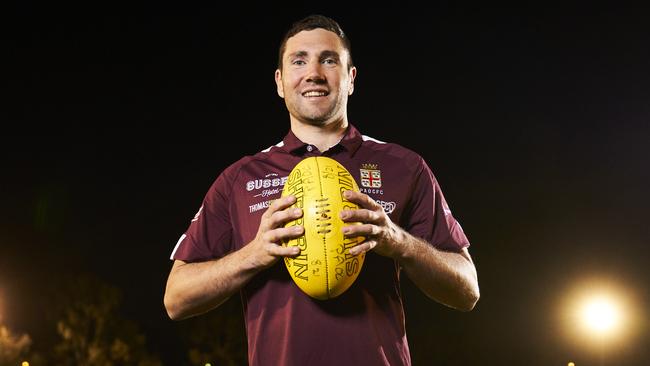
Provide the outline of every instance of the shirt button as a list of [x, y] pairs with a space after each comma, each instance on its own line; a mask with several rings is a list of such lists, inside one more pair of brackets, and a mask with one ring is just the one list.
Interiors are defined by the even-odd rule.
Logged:
[[311, 145], [307, 145], [307, 150], [308, 152], [312, 152], [313, 148], [313, 146]]

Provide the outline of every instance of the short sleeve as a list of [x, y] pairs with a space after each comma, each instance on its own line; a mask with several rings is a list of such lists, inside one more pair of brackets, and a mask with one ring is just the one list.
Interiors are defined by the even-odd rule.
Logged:
[[413, 193], [410, 200], [411, 214], [406, 228], [412, 235], [424, 239], [438, 249], [453, 251], [458, 251], [470, 245], [469, 241], [462, 228], [454, 217], [444, 196], [441, 188], [433, 173], [424, 160], [420, 158], [420, 165], [414, 179]]
[[189, 262], [207, 260], [222, 257], [232, 251], [232, 227], [228, 199], [231, 187], [225, 171], [214, 182], [206, 194], [199, 209], [191, 221], [187, 229], [179, 239], [171, 255], [171, 259], [181, 260]]

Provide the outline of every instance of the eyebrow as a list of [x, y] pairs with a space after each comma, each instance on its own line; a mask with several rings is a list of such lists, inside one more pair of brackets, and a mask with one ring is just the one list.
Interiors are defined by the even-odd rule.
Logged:
[[300, 57], [305, 57], [308, 53], [305, 51], [299, 51], [292, 53], [288, 55], [289, 58]]
[[[324, 50], [326, 51], [322, 51], [319, 55], [319, 59], [333, 58], [337, 60], [341, 59], [340, 58], [339, 53], [335, 51], [329, 50]], [[297, 51], [288, 55], [290, 59], [291, 58], [296, 58], [294, 57], [300, 58], [308, 56], [308, 52], [303, 50], [304, 51]]]
[[327, 50], [322, 52], [321, 53], [319, 57], [322, 61], [322, 59], [331, 58], [335, 59], [338, 61], [340, 58], [339, 53], [335, 51]]

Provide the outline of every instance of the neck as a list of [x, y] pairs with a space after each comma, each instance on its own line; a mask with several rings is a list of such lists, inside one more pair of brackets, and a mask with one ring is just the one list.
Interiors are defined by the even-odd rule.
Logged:
[[336, 121], [322, 125], [314, 125], [308, 124], [292, 119], [291, 122], [291, 130], [301, 141], [315, 146], [322, 152], [326, 151], [338, 143], [342, 139], [345, 134], [348, 124], [347, 120]]

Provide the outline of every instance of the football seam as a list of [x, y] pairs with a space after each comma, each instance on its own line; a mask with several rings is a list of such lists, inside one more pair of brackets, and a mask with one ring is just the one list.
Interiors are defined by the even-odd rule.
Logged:
[[[327, 298], [331, 297], [329, 282], [329, 274], [326, 238], [325, 234], [322, 234], [322, 240], [324, 251], [325, 275], [326, 284]], [[321, 177], [319, 173], [318, 182], [319, 182], [320, 194], [321, 199], [323, 199], [323, 182]], [[317, 157], [315, 160], [317, 166], [315, 171], [320, 172], [319, 160]]]

